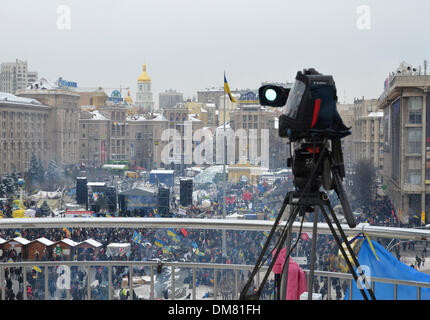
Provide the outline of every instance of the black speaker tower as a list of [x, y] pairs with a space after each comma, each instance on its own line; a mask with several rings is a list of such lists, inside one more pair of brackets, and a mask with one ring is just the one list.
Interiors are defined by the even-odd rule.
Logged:
[[76, 180], [76, 198], [77, 204], [88, 205], [88, 195], [87, 178], [85, 177], [77, 177]]
[[158, 213], [162, 216], [170, 216], [170, 192], [169, 188], [165, 187], [159, 187], [158, 189], [157, 202], [157, 209]]
[[183, 206], [190, 206], [192, 203], [193, 183], [193, 180], [191, 179], [181, 179], [180, 182], [180, 205]]

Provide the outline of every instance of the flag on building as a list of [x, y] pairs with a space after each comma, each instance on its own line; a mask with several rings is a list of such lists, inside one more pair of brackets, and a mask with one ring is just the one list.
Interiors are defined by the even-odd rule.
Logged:
[[228, 95], [231, 102], [236, 102], [236, 101], [232, 95], [226, 78], [225, 73], [224, 71], [224, 93], [225, 91]]

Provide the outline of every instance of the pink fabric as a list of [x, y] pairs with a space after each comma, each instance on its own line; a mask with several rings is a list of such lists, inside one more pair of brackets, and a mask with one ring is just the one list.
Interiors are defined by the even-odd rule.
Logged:
[[[287, 285], [286, 300], [299, 300], [300, 296], [303, 292], [307, 292], [307, 282], [305, 273], [299, 266], [292, 258], [289, 259], [288, 280]], [[286, 248], [282, 248], [280, 253], [272, 269], [275, 274], [281, 274], [283, 266], [285, 262], [286, 252]], [[274, 249], [273, 256], [276, 252]]]

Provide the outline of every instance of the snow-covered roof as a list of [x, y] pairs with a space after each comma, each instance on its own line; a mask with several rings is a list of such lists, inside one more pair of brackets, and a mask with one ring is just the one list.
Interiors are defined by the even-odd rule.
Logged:
[[155, 117], [151, 119], [148, 120], [150, 121], [167, 121], [167, 119], [161, 114], [154, 114]]
[[224, 88], [222, 87], [213, 87], [211, 88], [207, 88], [199, 90], [201, 92], [207, 91], [212, 92], [224, 91]]
[[152, 174], [173, 174], [174, 172], [174, 170], [165, 170], [159, 169], [161, 170], [153, 170], [149, 172]]
[[27, 89], [34, 90], [38, 90], [42, 89], [51, 90], [60, 88], [58, 86], [58, 85], [50, 81], [45, 78], [40, 78], [40, 79], [27, 87]]
[[142, 115], [131, 115], [133, 116], [129, 116], [125, 119], [128, 121], [146, 121], [147, 119]]
[[23, 245], [26, 245], [30, 243], [30, 241], [24, 238], [20, 237], [17, 237], [13, 238], [13, 241], [15, 241]]
[[59, 240], [62, 242], [68, 245], [73, 247], [78, 245], [79, 243], [76, 242], [70, 239], [66, 238], [66, 239]]
[[89, 187], [94, 186], [98, 186], [102, 187], [106, 186], [106, 182], [88, 182], [87, 185]]
[[0, 92], [0, 103], [3, 102], [5, 102], [15, 104], [27, 104], [43, 106], [43, 104], [37, 100], [35, 99], [20, 97], [14, 95], [6, 92]]
[[124, 169], [128, 168], [127, 165], [121, 164], [123, 165], [119, 164], [105, 164], [101, 167], [104, 169], [122, 170], [126, 170]]
[[4, 240], [6, 239], [0, 238], [0, 244], [2, 244], [8, 241]]
[[[230, 128], [230, 122], [227, 121], [225, 124], [225, 128], [228, 129]], [[218, 129], [223, 130], [224, 128], [224, 124], [220, 125], [218, 128], [217, 126], [217, 131]]]
[[90, 246], [99, 247], [103, 245], [99, 242], [93, 239], [88, 239], [84, 241], [78, 244], [81, 244], [86, 243], [92, 245]]
[[191, 121], [198, 122], [202, 122], [202, 121], [194, 117], [194, 115], [190, 114], [188, 116], [188, 120]]
[[383, 112], [381, 111], [377, 111], [379, 112], [372, 112], [368, 114], [368, 117], [383, 117]]
[[89, 111], [92, 116], [93, 117], [89, 120], [109, 120], [109, 118], [108, 118], [104, 115], [98, 110], [93, 110], [95, 111]]
[[55, 243], [50, 240], [43, 237], [37, 239], [33, 241], [31, 242], [33, 242], [37, 241], [42, 243], [47, 246], [50, 246], [54, 244]]

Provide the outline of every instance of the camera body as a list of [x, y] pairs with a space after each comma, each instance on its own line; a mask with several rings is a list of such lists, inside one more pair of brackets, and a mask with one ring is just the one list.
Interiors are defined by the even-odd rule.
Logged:
[[342, 138], [350, 134], [349, 130], [344, 124], [336, 109], [337, 97], [336, 86], [332, 76], [319, 73], [315, 69], [312, 68], [297, 72], [294, 85], [290, 88], [286, 88], [270, 85], [260, 87], [259, 92], [260, 105], [275, 107], [283, 107], [283, 113], [279, 118], [279, 136], [288, 138], [292, 141], [314, 136], [332, 138]]

